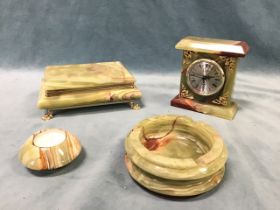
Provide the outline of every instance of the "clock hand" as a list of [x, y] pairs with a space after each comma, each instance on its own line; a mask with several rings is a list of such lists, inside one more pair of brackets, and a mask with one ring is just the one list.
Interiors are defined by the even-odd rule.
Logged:
[[210, 79], [211, 78], [215, 78], [215, 76], [210, 76], [206, 75], [204, 76], [203, 74], [203, 76], [195, 74], [191, 74], [190, 76], [191, 76], [203, 79], [204, 80]]
[[203, 79], [204, 77], [200, 75], [194, 74], [189, 75], [191, 76]]
[[203, 77], [206, 79], [215, 78], [215, 76], [209, 76], [207, 75]]
[[205, 87], [206, 83], [205, 85], [205, 80], [206, 79], [202, 78], [202, 90], [205, 91]]

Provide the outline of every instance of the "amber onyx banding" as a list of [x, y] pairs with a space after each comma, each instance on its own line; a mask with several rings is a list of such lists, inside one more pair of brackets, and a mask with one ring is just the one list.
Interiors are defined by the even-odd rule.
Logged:
[[128, 170], [131, 176], [140, 184], [152, 191], [163, 194], [175, 196], [190, 196], [200, 194], [210, 190], [219, 184], [223, 177], [225, 169], [225, 165], [227, 158], [227, 149], [223, 141], [217, 132], [213, 128], [206, 124], [201, 122], [195, 122], [190, 118], [183, 116], [167, 115], [149, 118], [137, 124], [128, 135], [125, 142], [125, 148], [126, 152], [125, 161]]
[[34, 170], [49, 170], [54, 169], [65, 166], [71, 162], [80, 154], [81, 150], [81, 146], [79, 141], [74, 135], [67, 131], [60, 129], [53, 128], [39, 131], [31, 135], [23, 145], [19, 153], [19, 158], [22, 164], [28, 168]]

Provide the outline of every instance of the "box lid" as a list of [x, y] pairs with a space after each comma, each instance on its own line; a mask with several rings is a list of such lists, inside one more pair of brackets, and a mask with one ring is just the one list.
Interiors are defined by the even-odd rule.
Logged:
[[113, 62], [106, 62], [87, 64], [62, 65], [58, 66], [50, 66], [46, 67], [43, 82], [44, 87], [47, 91], [52, 90], [58, 90], [90, 88], [98, 88], [117, 85], [123, 85], [134, 84], [135, 78], [128, 71], [123, 65], [120, 61], [115, 61]]
[[243, 57], [248, 53], [249, 49], [249, 47], [247, 43], [243, 41], [226, 40], [220, 39], [205, 38], [192, 36], [187, 36], [181, 40], [176, 44], [175, 48], [181, 50], [187, 50], [204, 53], [209, 53], [227, 56], [238, 57]]

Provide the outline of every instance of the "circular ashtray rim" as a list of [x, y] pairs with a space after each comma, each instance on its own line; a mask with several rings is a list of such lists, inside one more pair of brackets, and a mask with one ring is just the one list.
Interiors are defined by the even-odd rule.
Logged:
[[[46, 129], [42, 129], [32, 134], [32, 145], [33, 143], [34, 147], [43, 148], [52, 148], [61, 146], [66, 140], [68, 136], [68, 132], [67, 131], [60, 128], [44, 128]], [[37, 136], [42, 133], [46, 131], [50, 131], [48, 130], [58, 130], [63, 131], [65, 135], [65, 139], [61, 142], [60, 143], [49, 147], [39, 146], [34, 142]]]
[[[128, 156], [131, 161], [140, 168], [156, 176], [159, 176], [163, 178], [170, 179], [182, 180], [189, 179], [195, 179], [205, 177], [210, 175], [216, 172], [216, 168], [220, 168], [224, 166], [227, 158], [227, 149], [222, 139], [214, 129], [210, 126], [202, 122], [196, 121], [198, 122], [193, 121], [190, 117], [181, 116], [177, 115], [158, 115], [146, 119], [138, 123], [132, 130], [128, 135], [125, 142], [125, 149]], [[139, 129], [149, 122], [153, 120], [162, 120], [163, 118], [172, 119], [180, 119], [189, 125], [197, 129], [197, 127], [204, 130], [209, 133], [210, 140], [213, 144], [209, 151], [195, 160], [191, 158], [181, 159], [166, 157], [161, 156], [150, 151], [142, 145], [139, 139], [140, 132]]]

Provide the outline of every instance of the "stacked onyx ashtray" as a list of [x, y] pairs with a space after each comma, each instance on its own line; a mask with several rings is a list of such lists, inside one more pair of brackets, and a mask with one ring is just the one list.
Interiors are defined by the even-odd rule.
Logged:
[[125, 143], [125, 151], [126, 149], [125, 161], [128, 171], [134, 180], [144, 187], [157, 193], [173, 196], [194, 196], [209, 191], [218, 185], [222, 180], [225, 170], [225, 165], [227, 158], [227, 149], [223, 141], [216, 131], [205, 123], [194, 121], [190, 118], [182, 116], [170, 115], [163, 115], [150, 118], [144, 120], [134, 127], [127, 137]]

